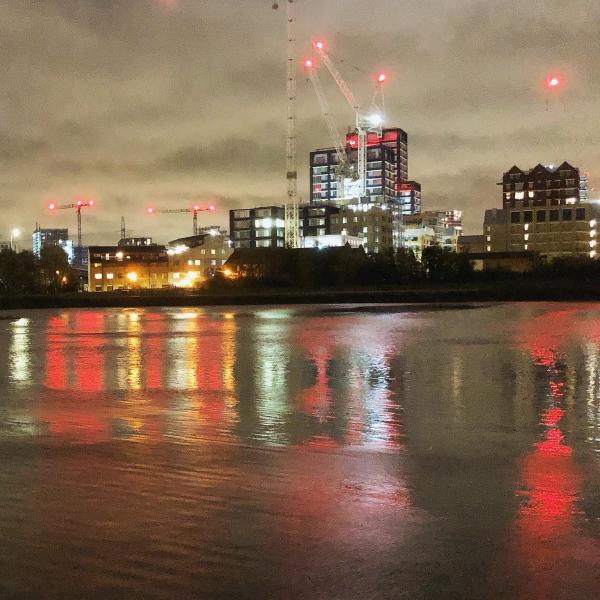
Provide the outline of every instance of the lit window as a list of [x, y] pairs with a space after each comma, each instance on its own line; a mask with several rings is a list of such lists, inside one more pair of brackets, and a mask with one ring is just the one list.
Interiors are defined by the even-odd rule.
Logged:
[[180, 273], [174, 273], [173, 276], [174, 279], [179, 279], [180, 277]]
[[488, 245], [487, 248], [487, 252], [491, 252], [491, 246]]
[[201, 254], [205, 254], [206, 252], [205, 248], [204, 250], [203, 248], [201, 251]]
[[197, 266], [201, 265], [201, 260], [197, 259], [195, 260], [194, 261], [194, 265]]
[[363, 227], [363, 233], [368, 233], [368, 227]]
[[101, 280], [102, 278], [102, 274], [100, 273], [96, 273], [94, 276], [95, 279], [97, 280]]
[[525, 244], [524, 247], [525, 250], [528, 250], [528, 244]]
[[211, 260], [211, 266], [215, 266], [217, 265], [217, 261], [215, 260]]
[[597, 223], [596, 219], [591, 219], [589, 223], [590, 227], [595, 227]]
[[193, 265], [193, 260], [189, 259], [191, 260], [188, 260], [188, 265], [191, 266]]
[[524, 226], [524, 230], [527, 231], [528, 231], [529, 227], [529, 224], [525, 224]]
[[107, 272], [106, 277], [109, 280], [113, 280], [114, 278], [114, 274], [112, 273], [108, 273]]
[[529, 191], [528, 194], [530, 198], [533, 198], [535, 195], [536, 194], [532, 191]]
[[529, 240], [529, 234], [524, 234], [524, 240], [527, 241]]
[[490, 242], [491, 240], [491, 236], [488, 235], [486, 239], [487, 242]]
[[342, 223], [345, 224], [347, 223], [347, 217], [343, 217], [342, 219]]
[[515, 198], [516, 200], [520, 200], [524, 199], [524, 192], [520, 191], [521, 192], [515, 192]]
[[596, 240], [591, 240], [589, 243], [590, 247], [594, 248], [595, 247], [597, 243]]
[[210, 255], [214, 255], [216, 254], [216, 250], [215, 249], [211, 249], [210, 253], [212, 254]]
[[589, 232], [590, 237], [596, 237], [596, 231], [597, 230], [593, 229]]

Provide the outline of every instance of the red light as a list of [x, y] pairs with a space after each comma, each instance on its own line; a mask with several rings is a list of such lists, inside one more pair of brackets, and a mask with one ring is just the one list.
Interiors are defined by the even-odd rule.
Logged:
[[196, 204], [193, 208], [194, 211], [196, 211], [200, 210], [200, 207], [197, 205]]
[[305, 68], [312, 68], [313, 66], [313, 61], [310, 59], [306, 59], [304, 63]]
[[378, 83], [382, 83], [386, 81], [387, 79], [387, 75], [384, 73], [380, 73], [377, 78]]
[[147, 212], [150, 214], [152, 214], [154, 209], [150, 207], [148, 209], [147, 207]]
[[53, 210], [55, 209], [55, 205], [54, 203], [50, 203], [48, 208], [50, 209], [48, 210]]
[[94, 201], [93, 200], [89, 200], [89, 206], [93, 206], [94, 205]]
[[82, 205], [82, 201], [80, 200], [77, 201], [77, 206], [81, 206]]
[[211, 205], [208, 207], [210, 211], [214, 211], [215, 210], [215, 206], [213, 205]]
[[324, 48], [325, 47], [323, 42], [321, 41], [315, 41], [313, 45], [315, 45], [313, 46], [319, 50], [323, 50]]
[[548, 76], [546, 80], [546, 86], [549, 88], [556, 88], [560, 86], [562, 82], [561, 83], [561, 79], [557, 76]]

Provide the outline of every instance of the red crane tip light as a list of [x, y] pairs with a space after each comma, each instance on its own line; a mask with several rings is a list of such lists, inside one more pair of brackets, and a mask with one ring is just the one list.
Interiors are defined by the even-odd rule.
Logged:
[[213, 205], [211, 205], [208, 207], [210, 211], [211, 211], [215, 210], [215, 206]]
[[147, 209], [147, 213], [152, 214], [154, 209], [150, 207], [148, 208]]
[[304, 66], [307, 68], [312, 68], [313, 64], [313, 61], [309, 59], [308, 59], [304, 61]]
[[197, 211], [201, 208], [197, 205], [196, 205], [192, 208], [196, 211]]
[[50, 211], [55, 209], [55, 205], [54, 203], [50, 203], [48, 207]]
[[80, 200], [77, 201], [77, 206], [81, 206], [82, 205], [82, 201]]
[[561, 81], [559, 77], [555, 76], [551, 76], [546, 79], [546, 83], [547, 87], [552, 88], [556, 88], [560, 86], [561, 85]]
[[384, 73], [380, 73], [377, 78], [378, 83], [382, 83], [386, 81], [387, 79], [387, 75]]
[[93, 206], [94, 205], [94, 201], [92, 200], [90, 200], [89, 203], [90, 206]]
[[324, 44], [322, 41], [318, 40], [314, 42], [315, 49], [316, 48], [320, 50], [324, 49]]

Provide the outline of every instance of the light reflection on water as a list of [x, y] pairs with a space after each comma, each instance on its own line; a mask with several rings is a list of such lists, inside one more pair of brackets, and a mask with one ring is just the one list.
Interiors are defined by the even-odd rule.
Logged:
[[[564, 598], [574, 585], [583, 599], [600, 584], [600, 306], [524, 304], [436, 310], [396, 308], [342, 310], [337, 307], [32, 311], [25, 317], [0, 322], [1, 395], [0, 418], [0, 488], [0, 529], [11, 541], [0, 556], [0, 575], [8, 591], [42, 589], [53, 547], [63, 548], [64, 562], [55, 569], [77, 569], [97, 584], [107, 577], [116, 587], [100, 584], [98, 598], [129, 593], [168, 598], [216, 591], [231, 596], [262, 597], [453, 597]], [[113, 523], [117, 547], [107, 553], [95, 536]], [[17, 503], [24, 507], [30, 540], [13, 531], [20, 518]], [[24, 584], [19, 574], [27, 563], [32, 581]], [[22, 557], [40, 552], [38, 565]], [[48, 503], [55, 522], [44, 520]], [[34, 541], [40, 528], [47, 543]], [[160, 573], [163, 588], [149, 573]], [[479, 572], [481, 580], [461, 576]], [[398, 570], [398, 555], [408, 567]]]

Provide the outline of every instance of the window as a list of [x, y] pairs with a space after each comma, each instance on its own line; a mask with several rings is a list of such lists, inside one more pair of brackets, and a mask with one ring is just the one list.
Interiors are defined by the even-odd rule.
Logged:
[[265, 208], [261, 209], [256, 209], [255, 214], [255, 216], [260, 218], [263, 217], [270, 217], [271, 215], [271, 209], [269, 208]]
[[201, 264], [201, 260], [197, 259], [194, 260], [194, 265], [196, 266], [200, 266]]
[[549, 213], [549, 221], [554, 222], [559, 220], [559, 211], [557, 210], [550, 210]]
[[568, 221], [572, 220], [572, 213], [573, 213], [572, 209], [566, 209], [562, 211], [562, 218], [564, 221]]
[[533, 218], [533, 214], [532, 211], [526, 211], [523, 213], [524, 221], [525, 223], [529, 223], [532, 222]]
[[511, 223], [520, 223], [520, 213], [518, 212], [511, 212]]
[[233, 213], [234, 218], [249, 218], [250, 216], [250, 210], [235, 210]]
[[546, 211], [542, 210], [538, 210], [537, 212], [536, 210], [536, 221], [539, 222], [545, 222], [546, 220]]
[[579, 220], [584, 220], [586, 219], [585, 212], [585, 208], [577, 208], [576, 211], [576, 220], [581, 221]]
[[347, 217], [343, 217], [342, 220], [342, 224], [346, 224], [348, 221], [347, 222]]
[[246, 229], [250, 227], [251, 225], [251, 221], [249, 220], [243, 220], [239, 221], [234, 221], [233, 227], [237, 230], [238, 229]]
[[216, 250], [215, 249], [211, 249], [210, 252], [211, 255], [215, 255], [216, 254]]
[[107, 273], [106, 275], [106, 279], [111, 280], [115, 279], [114, 278], [114, 274], [112, 273]]
[[270, 247], [271, 245], [271, 241], [269, 240], [257, 240], [256, 243], [256, 247]]

